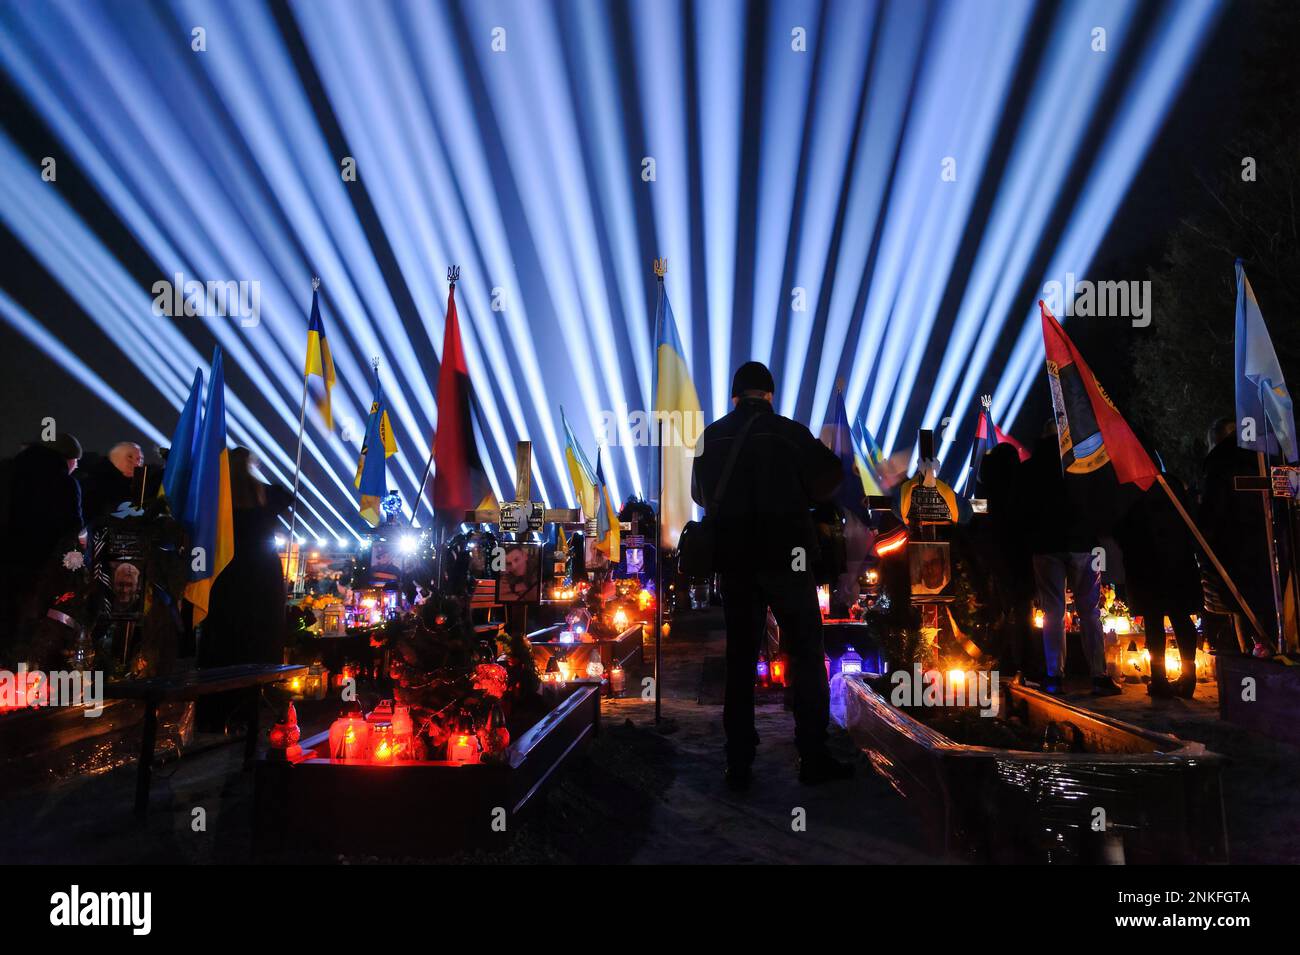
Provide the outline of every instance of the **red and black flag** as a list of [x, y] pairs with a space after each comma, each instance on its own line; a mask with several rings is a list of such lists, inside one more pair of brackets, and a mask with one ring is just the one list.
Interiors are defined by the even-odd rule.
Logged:
[[1030, 451], [1011, 435], [1004, 432], [993, 421], [990, 408], [991, 404], [991, 396], [985, 395], [980, 398], [982, 408], [977, 422], [971, 454], [965, 492], [969, 497], [981, 483], [980, 473], [985, 454], [1000, 444], [1009, 444], [1014, 448], [1020, 461], [1025, 462], [1030, 456]]
[[475, 508], [488, 491], [486, 472], [480, 460], [474, 436], [471, 406], [471, 385], [460, 333], [455, 297], [455, 273], [450, 273], [443, 347], [437, 390], [438, 425], [434, 441], [434, 470], [432, 506], [438, 516], [454, 525], [463, 521], [465, 511]]
[[1039, 301], [1046, 354], [1046, 362], [1063, 469], [1066, 475], [1087, 475], [1098, 471], [1109, 464], [1119, 482], [1133, 484], [1145, 491], [1156, 480], [1159, 470], [1147, 452], [1113, 404], [1089, 367], [1045, 303]]

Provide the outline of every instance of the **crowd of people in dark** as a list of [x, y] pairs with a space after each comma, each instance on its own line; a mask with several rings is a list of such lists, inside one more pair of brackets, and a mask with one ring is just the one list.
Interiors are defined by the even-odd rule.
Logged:
[[[1194, 661], [1199, 635], [1193, 618], [1200, 617], [1206, 642], [1218, 652], [1253, 652], [1261, 643], [1164, 489], [1155, 483], [1146, 491], [1096, 481], [1093, 500], [1069, 494], [1061, 468], [1055, 421], [1048, 421], [1025, 462], [1009, 444], [998, 444], [980, 462], [978, 492], [987, 499], [992, 542], [991, 589], [1008, 616], [1028, 622], [1034, 603], [1042, 612], [1042, 657], [1022, 626], [1004, 649], [1012, 669], [1043, 674], [1047, 692], [1061, 693], [1065, 669], [1065, 616], [1067, 587], [1073, 598], [1083, 648], [1096, 693], [1110, 696], [1121, 691], [1107, 674], [1099, 602], [1103, 582], [1118, 583], [1132, 615], [1142, 620], [1150, 659], [1149, 693], [1154, 697], [1192, 697], [1196, 683]], [[1257, 618], [1266, 638], [1277, 631], [1264, 518], [1258, 495], [1237, 490], [1236, 477], [1258, 475], [1256, 455], [1238, 448], [1232, 417], [1215, 422], [1206, 435], [1207, 450], [1197, 485], [1192, 488], [1167, 471], [1164, 479], [1223, 564]], [[1176, 682], [1166, 674], [1166, 618], [1172, 630], [1182, 665]], [[1158, 463], [1160, 455], [1148, 440], [1144, 442]]]
[[[86, 453], [74, 435], [64, 432], [50, 438], [27, 443], [14, 457], [0, 463], [0, 663], [12, 665], [32, 628], [41, 621], [67, 581], [62, 562], [68, 551], [84, 551], [91, 531], [109, 520], [171, 521], [160, 493], [165, 465], [165, 450], [159, 449], [163, 464], [147, 464], [141, 445], [128, 441], [117, 442], [102, 455]], [[161, 594], [175, 625], [176, 652], [206, 667], [238, 662], [280, 662], [284, 640], [284, 597], [282, 564], [269, 544], [280, 517], [291, 506], [291, 493], [264, 480], [251, 451], [238, 447], [229, 453], [234, 532], [234, 557], [214, 583], [201, 641], [196, 643], [188, 609], [177, 593]], [[165, 582], [153, 581], [150, 586], [162, 588]]]

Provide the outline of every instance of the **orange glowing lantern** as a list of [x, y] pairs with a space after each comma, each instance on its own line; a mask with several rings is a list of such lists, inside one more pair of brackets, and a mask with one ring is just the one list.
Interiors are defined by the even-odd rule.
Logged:
[[626, 688], [626, 674], [621, 664], [615, 662], [609, 671], [610, 689], [611, 695], [615, 697], [621, 697]]
[[412, 757], [414, 738], [414, 728], [410, 713], [409, 707], [402, 705], [396, 705], [391, 722], [395, 755], [399, 759]]
[[1124, 655], [1124, 677], [1127, 682], [1141, 682], [1145, 665], [1144, 651], [1139, 651], [1135, 641], [1131, 641]]
[[1042, 629], [1045, 624], [1045, 612], [1041, 609], [1035, 608], [1033, 615], [1033, 624], [1035, 628]]
[[771, 662], [770, 671], [771, 681], [773, 685], [786, 686], [786, 670], [784, 660], [778, 657]]
[[367, 759], [370, 754], [370, 738], [371, 726], [362, 716], [358, 709], [346, 711], [331, 724], [329, 733], [330, 755], [331, 759]]
[[612, 622], [615, 630], [620, 633], [627, 629], [629, 622], [627, 611], [621, 608], [613, 614]]
[[394, 733], [392, 723], [387, 721], [380, 721], [371, 723], [371, 757], [375, 763], [390, 764], [396, 759], [396, 749]]
[[300, 731], [295, 708], [290, 702], [284, 720], [273, 725], [267, 736], [271, 751], [268, 755], [274, 758], [294, 758], [301, 754], [301, 749], [299, 745]]
[[480, 762], [480, 743], [476, 733], [458, 732], [452, 734], [447, 743], [447, 760], [463, 764], [474, 764]]
[[[605, 673], [605, 668], [600, 657], [599, 652], [593, 652], [591, 655], [587, 664], [586, 671], [587, 676], [593, 679], [602, 679]], [[592, 647], [593, 651], [598, 651], [598, 647]]]

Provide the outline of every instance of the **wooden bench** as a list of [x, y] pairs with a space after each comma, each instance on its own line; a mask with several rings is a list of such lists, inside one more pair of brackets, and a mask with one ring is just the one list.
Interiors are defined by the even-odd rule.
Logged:
[[251, 766], [256, 752], [260, 695], [263, 686], [306, 674], [307, 667], [299, 665], [261, 664], [239, 664], [140, 680], [126, 680], [105, 685], [104, 694], [105, 699], [127, 699], [143, 701], [145, 708], [141, 752], [138, 765], [135, 812], [142, 816], [147, 811], [157, 729], [157, 708], [162, 702], [179, 701], [195, 701], [202, 696], [234, 690], [248, 690], [254, 700], [247, 733], [245, 759], [246, 767]]

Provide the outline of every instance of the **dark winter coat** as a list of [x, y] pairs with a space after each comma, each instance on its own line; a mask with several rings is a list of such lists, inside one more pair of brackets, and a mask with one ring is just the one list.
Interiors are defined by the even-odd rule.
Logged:
[[811, 508], [832, 499], [843, 477], [840, 459], [799, 423], [774, 413], [771, 404], [759, 398], [745, 398], [729, 413], [706, 428], [701, 438], [701, 452], [694, 464], [692, 492], [695, 502], [710, 509], [716, 486], [733, 443], [745, 421], [757, 415], [763, 416], [751, 426], [727, 486], [725, 497], [713, 515], [718, 520], [718, 569], [723, 572], [790, 571], [795, 547], [804, 548], [810, 570], [819, 555]]
[[[1130, 609], [1138, 613], [1145, 607], [1181, 614], [1200, 614], [1202, 610], [1202, 591], [1195, 539], [1161, 487], [1152, 484], [1115, 528], [1116, 536], [1124, 557], [1125, 592]], [[1185, 490], [1176, 477], [1167, 475], [1166, 479], [1187, 507]]]
[[1028, 543], [1033, 554], [1090, 552], [1098, 543], [1097, 529], [1092, 519], [1068, 496], [1056, 436], [1048, 436], [1035, 442], [1031, 457], [1023, 465], [1023, 483], [1028, 530]]
[[88, 524], [96, 519], [114, 513], [123, 502], [131, 499], [132, 479], [126, 476], [106, 457], [101, 457], [77, 473], [81, 487], [83, 516]]

